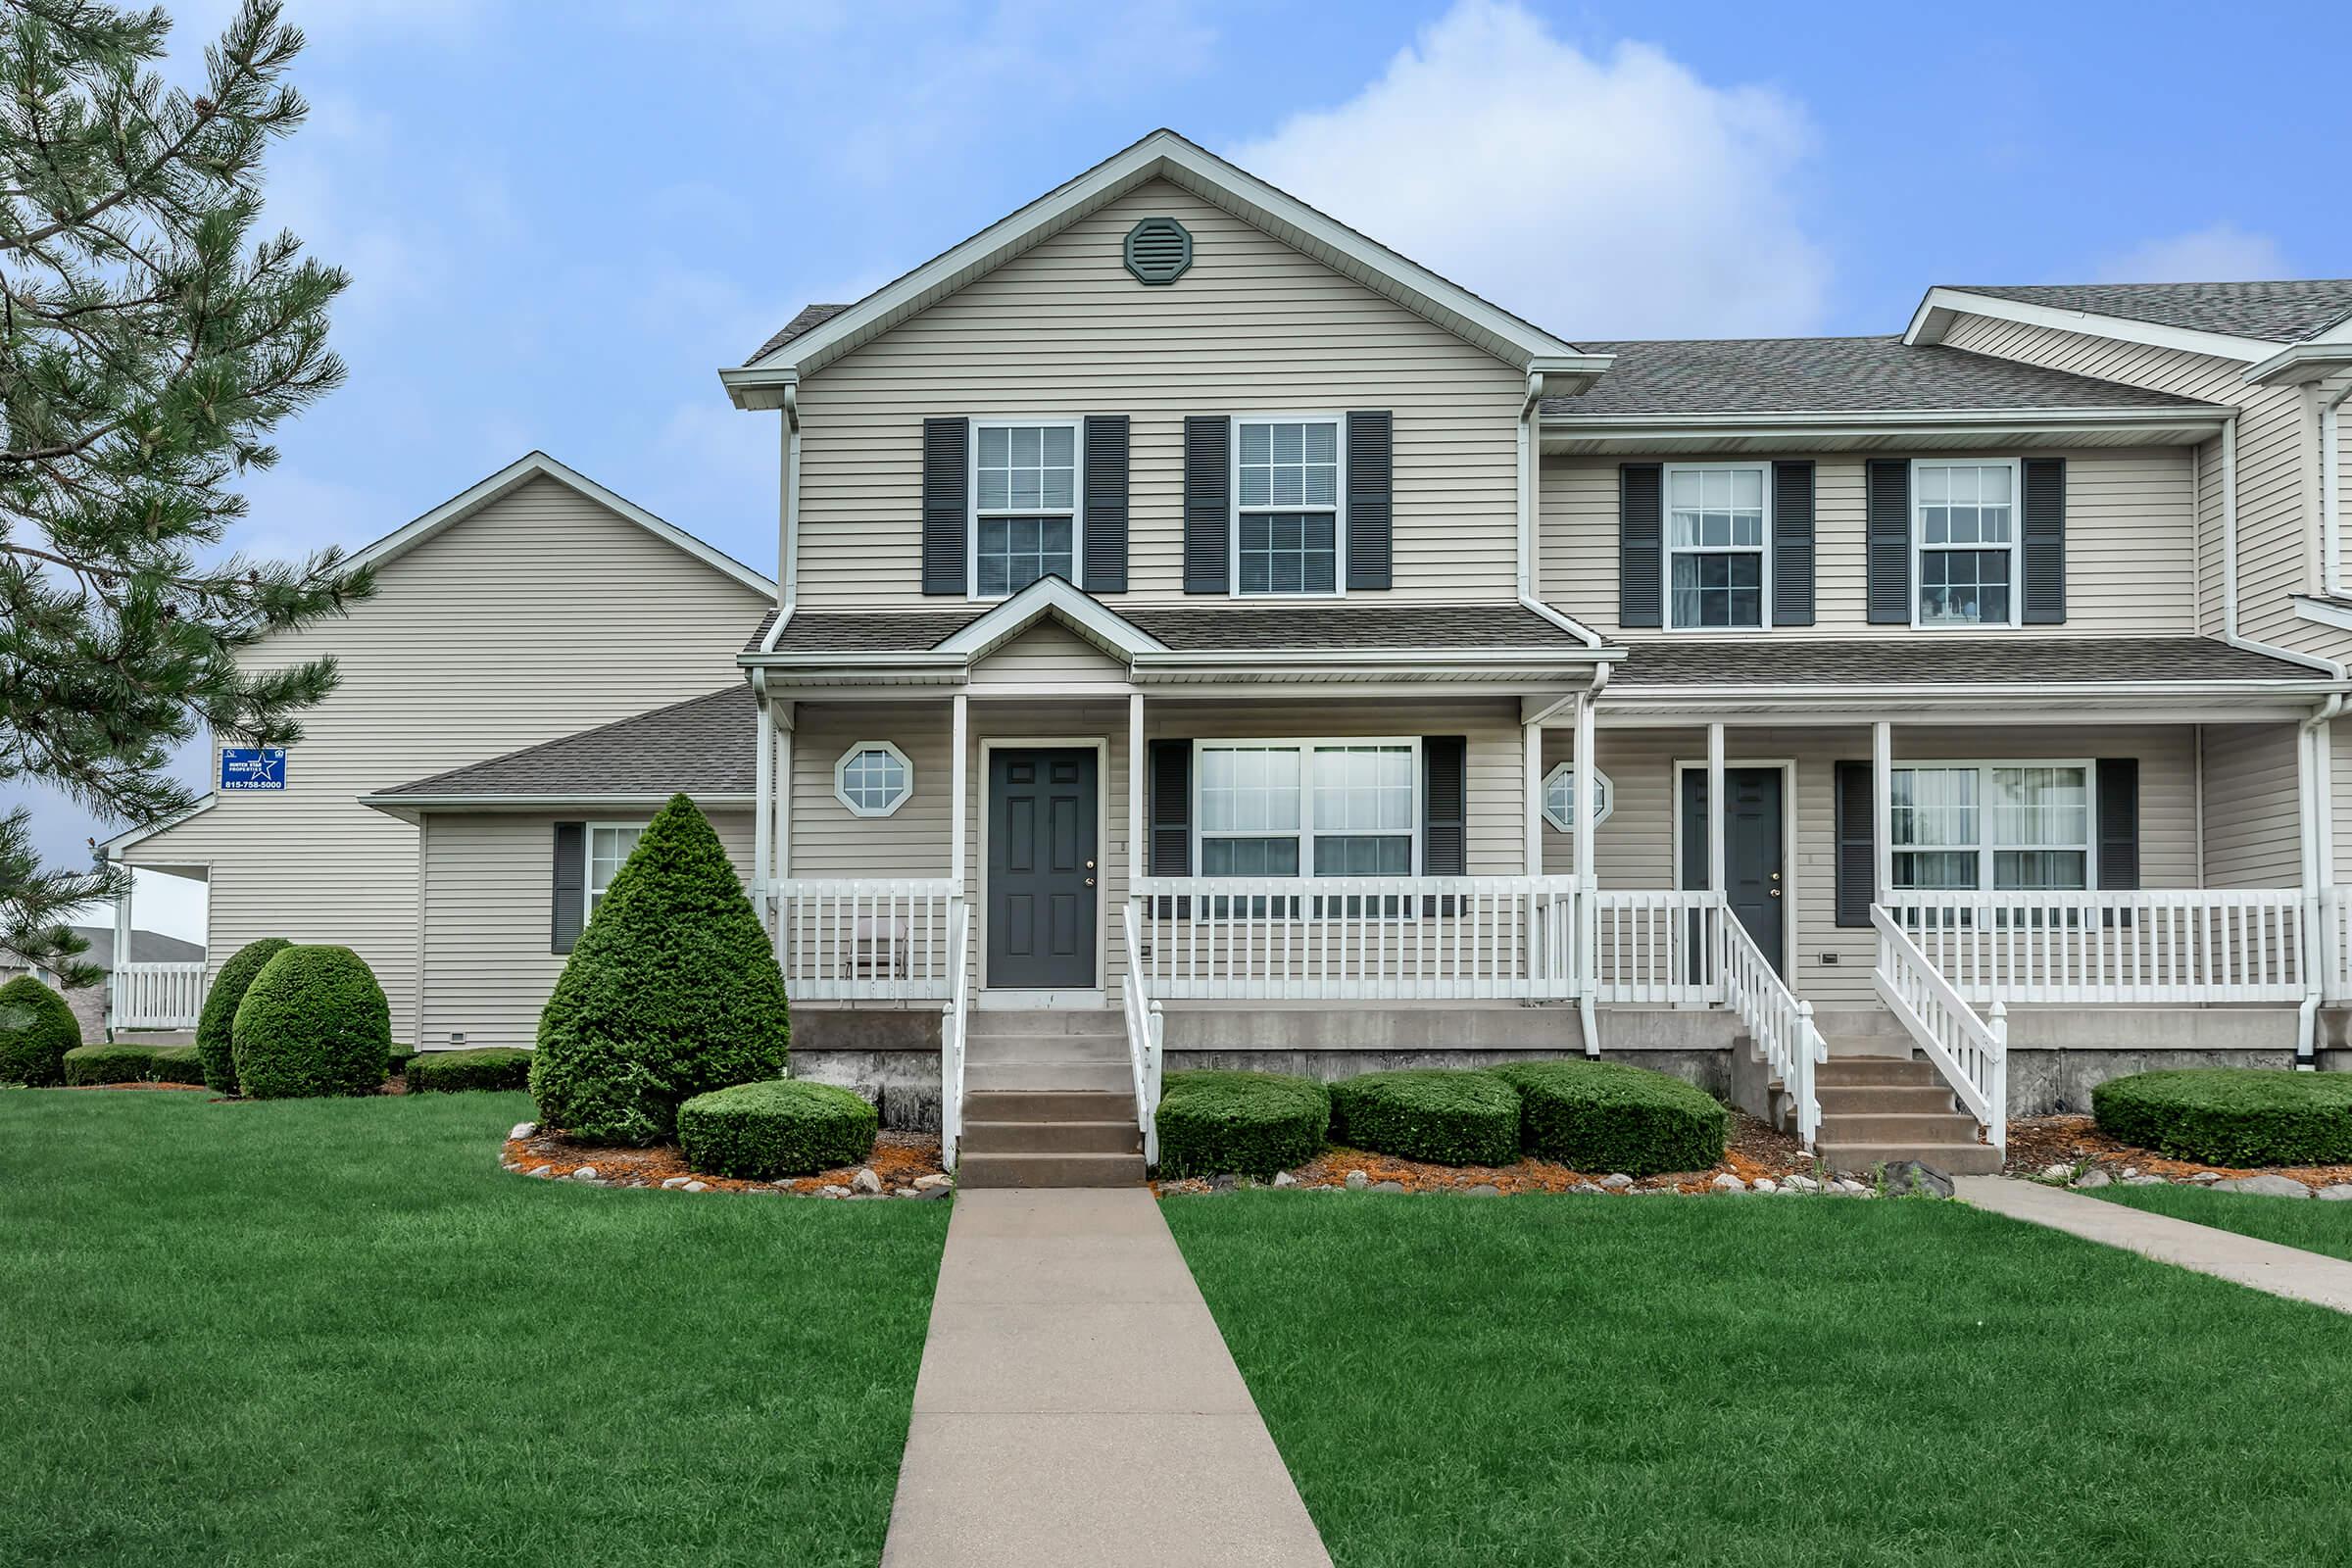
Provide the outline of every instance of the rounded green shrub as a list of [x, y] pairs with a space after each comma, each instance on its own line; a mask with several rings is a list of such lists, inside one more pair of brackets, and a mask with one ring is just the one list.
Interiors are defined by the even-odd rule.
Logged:
[[270, 958], [294, 945], [282, 937], [268, 937], [246, 944], [224, 962], [208, 989], [196, 1030], [196, 1045], [204, 1069], [204, 1084], [220, 1094], [235, 1094], [238, 1088], [233, 1054], [233, 1027], [237, 1011], [249, 987]]
[[64, 1081], [63, 1065], [66, 1054], [81, 1045], [80, 1024], [62, 996], [31, 975], [23, 975], [0, 986], [0, 1082], [48, 1087]]
[[1251, 1071], [1193, 1071], [1171, 1075], [1165, 1082], [1157, 1110], [1159, 1172], [1170, 1178], [1238, 1174], [1264, 1178], [1312, 1158], [1323, 1145], [1331, 1119], [1331, 1097], [1321, 1083], [1301, 1077]]
[[1686, 1080], [1619, 1063], [1562, 1059], [1520, 1063], [1497, 1069], [1494, 1074], [1518, 1090], [1522, 1108], [1520, 1141], [1527, 1152], [1584, 1172], [1620, 1172], [1636, 1176], [1703, 1169], [1723, 1159], [1730, 1121], [1725, 1106]]
[[582, 1141], [647, 1146], [673, 1135], [679, 1103], [717, 1088], [782, 1077], [788, 1056], [789, 1011], [784, 983], [764, 930], [713, 829], [690, 800], [679, 794], [659, 810], [603, 897], [543, 1010], [528, 1081], [543, 1122]]
[[526, 1088], [532, 1054], [526, 1049], [508, 1047], [483, 1047], [465, 1050], [412, 1054], [406, 1067], [407, 1086], [411, 1093], [522, 1090]]
[[390, 1038], [388, 1004], [368, 965], [351, 949], [332, 946], [293, 946], [271, 956], [253, 980], [238, 1008], [232, 1032], [235, 1074], [241, 1093], [256, 1100], [374, 1094], [387, 1078]]
[[805, 1175], [863, 1161], [871, 1153], [878, 1127], [877, 1108], [850, 1090], [803, 1080], [772, 1079], [744, 1083], [696, 1096], [677, 1108], [676, 1128], [685, 1157], [697, 1171], [750, 1180]]
[[206, 1084], [204, 1069], [196, 1046], [152, 1046], [129, 1043], [84, 1045], [66, 1054], [63, 1064], [64, 1080], [70, 1087], [149, 1082], [194, 1085]]
[[1496, 1165], [1515, 1163], [1519, 1156], [1521, 1110], [1518, 1094], [1498, 1076], [1483, 1071], [1452, 1069], [1378, 1071], [1332, 1085], [1334, 1141], [1368, 1151], [1440, 1163]]
[[2093, 1088], [2093, 1117], [2100, 1131], [2123, 1142], [2177, 1157], [2229, 1166], [2352, 1163], [2352, 1075], [2237, 1068], [2211, 1068], [2146, 1072], [2113, 1079]]
[[392, 1044], [388, 1057], [388, 1072], [395, 1076], [402, 1076], [406, 1074], [411, 1064], [419, 1054], [415, 1046], [398, 1042]]

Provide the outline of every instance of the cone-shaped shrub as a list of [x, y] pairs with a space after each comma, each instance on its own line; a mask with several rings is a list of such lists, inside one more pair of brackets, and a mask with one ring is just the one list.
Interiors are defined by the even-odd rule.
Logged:
[[367, 963], [352, 949], [330, 946], [293, 946], [272, 956], [254, 979], [238, 1008], [231, 1033], [239, 1092], [256, 1100], [373, 1094], [387, 1078], [390, 1038], [387, 999]]
[[283, 937], [267, 937], [245, 945], [227, 959], [212, 982], [199, 1016], [195, 1041], [207, 1087], [220, 1094], [235, 1094], [238, 1088], [233, 1055], [233, 1028], [237, 1010], [253, 981], [271, 957], [294, 944]]
[[0, 985], [0, 1082], [46, 1086], [62, 1083], [65, 1054], [81, 1046], [80, 1025], [67, 1003], [58, 993], [28, 974]]
[[658, 812], [600, 902], [543, 1011], [528, 1082], [543, 1121], [579, 1139], [644, 1146], [672, 1136], [680, 1102], [714, 1089], [784, 1074], [790, 1021], [784, 983], [764, 930], [710, 822], [680, 794]]

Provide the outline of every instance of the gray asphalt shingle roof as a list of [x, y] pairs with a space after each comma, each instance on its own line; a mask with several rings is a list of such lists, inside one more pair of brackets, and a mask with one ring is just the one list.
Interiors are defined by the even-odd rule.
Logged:
[[2300, 342], [2352, 314], [2352, 279], [2297, 279], [2274, 281], [2037, 285], [1944, 285], [1956, 290], [2023, 303], [2282, 343]]
[[[1574, 634], [1517, 604], [1391, 604], [1335, 602], [1329, 605], [1128, 607], [1114, 601], [1098, 601], [1171, 649], [1184, 652], [1458, 649], [1465, 648], [1581, 650], [1585, 645]], [[785, 653], [910, 653], [930, 650], [995, 607], [983, 606], [948, 611], [871, 612], [797, 612], [776, 648]], [[748, 646], [757, 651], [774, 617], [768, 616]]]
[[783, 326], [752, 353], [745, 363], [754, 364], [775, 349], [814, 328], [850, 307], [847, 303], [827, 304], [813, 303], [805, 306]]
[[1718, 639], [1628, 643], [1626, 660], [1616, 666], [1608, 690], [1693, 685], [1760, 686], [1787, 685], [2010, 684], [2059, 682], [2275, 681], [2309, 682], [2328, 678], [2316, 669], [2202, 637], [2071, 638], [2019, 636], [1975, 638], [1923, 634], [1901, 639], [1808, 640]]
[[755, 704], [748, 685], [740, 685], [378, 792], [382, 797], [505, 796], [578, 798], [601, 796], [751, 795], [755, 788]]
[[1897, 335], [1869, 337], [1597, 342], [1581, 345], [1592, 351], [1617, 355], [1616, 363], [1583, 395], [1544, 400], [1545, 416], [1579, 416], [1704, 414], [1888, 413], [1996, 410], [2025, 411], [2129, 408], [2198, 410], [2214, 407], [2186, 398], [1941, 346], [1908, 346]]

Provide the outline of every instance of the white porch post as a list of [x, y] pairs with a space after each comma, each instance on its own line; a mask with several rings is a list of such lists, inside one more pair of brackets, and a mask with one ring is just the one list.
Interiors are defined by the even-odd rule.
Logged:
[[1540, 721], [1523, 722], [1523, 780], [1525, 875], [1536, 877], [1543, 875], [1543, 805], [1542, 725]]
[[1719, 895], [1725, 892], [1726, 868], [1725, 843], [1726, 839], [1724, 798], [1725, 725], [1719, 721], [1708, 723], [1707, 732], [1707, 887]]
[[792, 702], [776, 702], [771, 705], [775, 733], [775, 758], [770, 769], [773, 786], [773, 824], [771, 832], [771, 881], [778, 884], [791, 876], [791, 805], [794, 782], [794, 742], [796, 723], [796, 708]]
[[772, 835], [774, 797], [773, 754], [774, 726], [770, 705], [763, 692], [756, 696], [755, 817], [755, 849], [752, 882], [752, 899], [763, 922], [768, 921], [772, 913]]
[[1570, 804], [1574, 864], [1577, 880], [1577, 930], [1576, 956], [1580, 1016], [1587, 1055], [1599, 1055], [1595, 1001], [1597, 985], [1598, 933], [1597, 877], [1594, 864], [1592, 809], [1596, 773], [1595, 739], [1595, 706], [1591, 691], [1579, 696], [1576, 706], [1573, 756], [1575, 786]]
[[964, 885], [966, 872], [967, 816], [969, 812], [967, 748], [968, 699], [966, 694], [958, 692], [952, 697], [951, 787], [953, 806], [951, 816], [951, 875], [959, 896]]
[[1146, 845], [1145, 810], [1146, 752], [1143, 693], [1136, 691], [1130, 693], [1127, 742], [1128, 824], [1125, 885], [1131, 898], [1135, 879], [1148, 873], [1149, 863]]
[[1874, 903], [1885, 905], [1891, 896], [1891, 726], [1889, 721], [1880, 719], [1873, 724], [1873, 811], [1872, 824], [1874, 866], [1873, 873]]
[[120, 1026], [126, 966], [131, 960], [132, 906], [136, 873], [135, 869], [125, 866], [122, 871], [126, 880], [124, 889], [115, 904], [115, 940], [108, 979], [110, 1011], [107, 1022], [110, 1033]]

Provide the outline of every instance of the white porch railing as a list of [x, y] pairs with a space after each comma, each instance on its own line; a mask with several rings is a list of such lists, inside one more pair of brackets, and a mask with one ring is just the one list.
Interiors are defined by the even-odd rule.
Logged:
[[2303, 894], [2297, 889], [2191, 890], [2113, 892], [1902, 892], [1886, 906], [1893, 920], [1934, 969], [1969, 1000], [2031, 1003], [2299, 1002], [2306, 993]]
[[124, 964], [112, 971], [112, 1026], [116, 1028], [192, 1029], [197, 1025], [205, 993], [206, 963], [198, 961]]
[[1959, 991], [1926, 956], [1886, 906], [1872, 906], [1871, 916], [1879, 938], [1878, 963], [1873, 978], [1877, 994], [1947, 1080], [1964, 1105], [1988, 1129], [1988, 1140], [1994, 1149], [2005, 1149], [2007, 1090], [2005, 1004], [1994, 998], [1986, 1017], [1980, 1017]]
[[1717, 964], [1725, 1005], [1738, 1014], [1772, 1071], [1793, 1102], [1800, 1145], [1812, 1150], [1822, 1118], [1814, 1080], [1816, 1064], [1828, 1060], [1827, 1045], [1815, 1024], [1810, 1001], [1798, 1001], [1757, 947], [1741, 920], [1727, 917], [1716, 922], [1718, 936]]
[[961, 903], [956, 883], [949, 878], [926, 879], [787, 879], [776, 884], [777, 951], [789, 992], [795, 999], [899, 1000], [951, 998], [961, 970], [950, 952], [954, 907]]
[[942, 1102], [941, 1132], [944, 1163], [953, 1170], [957, 1155], [964, 1092], [969, 988], [965, 974], [968, 950], [969, 906], [961, 898], [951, 899], [947, 913], [947, 972], [952, 978], [950, 999], [942, 1010]]
[[2352, 888], [2330, 886], [2322, 892], [2322, 961], [2320, 978], [2324, 999], [2329, 1003], [2352, 1002]]
[[1124, 1013], [1139, 1124], [1147, 1166], [1157, 1164], [1156, 1110], [1162, 1083], [1161, 1047], [1164, 1020], [1160, 1004], [1149, 998], [1141, 958], [1138, 913], [1133, 900], [1122, 913], [1126, 965], [1122, 988]]
[[1708, 890], [1602, 890], [1594, 896], [1594, 964], [1597, 1002], [1611, 1004], [1707, 1005], [1720, 1000], [1716, 931], [1722, 920], [1722, 895]]
[[1574, 877], [1137, 878], [1131, 892], [1141, 939], [1136, 962], [1152, 996], [1169, 999], [1364, 1000], [1565, 999], [1575, 994]]

